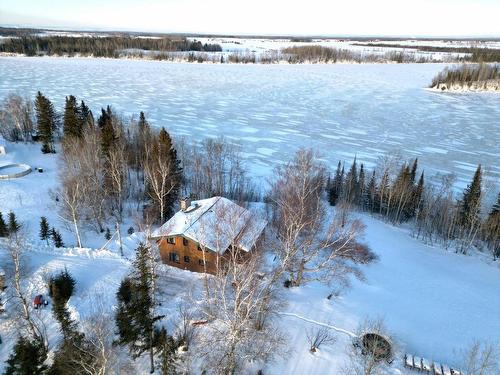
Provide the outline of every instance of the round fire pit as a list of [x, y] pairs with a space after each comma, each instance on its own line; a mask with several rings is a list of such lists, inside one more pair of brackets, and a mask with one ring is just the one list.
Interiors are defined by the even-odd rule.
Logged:
[[30, 173], [31, 173], [32, 169], [29, 165], [25, 164], [16, 163], [12, 164], [9, 164], [1, 166], [0, 167], [0, 180], [3, 179], [7, 179], [18, 178], [26, 175]]
[[366, 333], [361, 337], [360, 342], [362, 350], [362, 354], [367, 355], [371, 355], [376, 361], [385, 360], [390, 362], [392, 357], [392, 349], [390, 341], [385, 337], [379, 334], [375, 333]]

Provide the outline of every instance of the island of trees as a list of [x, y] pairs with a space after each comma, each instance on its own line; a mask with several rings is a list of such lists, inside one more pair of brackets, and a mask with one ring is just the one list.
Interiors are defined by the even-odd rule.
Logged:
[[451, 68], [446, 68], [435, 77], [434, 78], [430, 86], [432, 88], [444, 91], [448, 90], [457, 91], [487, 91], [500, 92], [500, 65], [496, 64], [485, 64], [484, 63], [477, 65], [467, 65], [465, 64], [458, 67]]

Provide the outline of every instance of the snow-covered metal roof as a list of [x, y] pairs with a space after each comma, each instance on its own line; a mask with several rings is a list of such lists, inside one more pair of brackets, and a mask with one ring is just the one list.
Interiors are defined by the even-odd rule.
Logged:
[[231, 244], [247, 252], [252, 249], [268, 222], [258, 217], [251, 212], [228, 199], [223, 197], [216, 196], [211, 198], [195, 201], [184, 211], [178, 211], [175, 215], [152, 234], [153, 238], [176, 236], [182, 236], [188, 238], [213, 251], [223, 254]]

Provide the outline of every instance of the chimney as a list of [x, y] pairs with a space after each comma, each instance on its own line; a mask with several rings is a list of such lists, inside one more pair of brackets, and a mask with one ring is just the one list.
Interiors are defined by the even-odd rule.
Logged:
[[180, 207], [181, 211], [186, 212], [189, 208], [191, 205], [191, 199], [189, 197], [185, 197], [180, 200]]

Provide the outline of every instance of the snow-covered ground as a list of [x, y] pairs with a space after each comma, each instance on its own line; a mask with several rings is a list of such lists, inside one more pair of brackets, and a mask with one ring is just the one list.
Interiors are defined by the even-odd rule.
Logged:
[[425, 90], [434, 76], [446, 66], [441, 64], [398, 64], [286, 65], [229, 65], [177, 64], [155, 61], [61, 58], [0, 58], [0, 99], [12, 91], [33, 98], [39, 89], [53, 101], [57, 109], [62, 110], [65, 96], [72, 94], [85, 101], [97, 115], [101, 107], [109, 104], [127, 116], [143, 110], [153, 126], [164, 126], [175, 136], [184, 136], [195, 140], [222, 135], [242, 145], [244, 154], [254, 176], [268, 176], [275, 163], [287, 160], [299, 147], [313, 147], [322, 153], [324, 160], [333, 166], [340, 159], [350, 162], [355, 156], [367, 166], [373, 166], [380, 155], [400, 153], [403, 158], [418, 157], [427, 175], [453, 172], [458, 176], [458, 188], [463, 188], [470, 180], [477, 165], [481, 163], [494, 181], [500, 179], [500, 97], [493, 93], [470, 94], [438, 93]]
[[[281, 308], [280, 326], [287, 334], [289, 355], [263, 368], [265, 374], [335, 374], [346, 359], [346, 352], [351, 344], [349, 335], [332, 329], [338, 342], [323, 346], [314, 354], [309, 353], [305, 333], [307, 329], [319, 324], [330, 326], [353, 333], [364, 320], [382, 318], [399, 343], [401, 352], [405, 351], [460, 368], [461, 360], [460, 351], [469, 346], [474, 339], [500, 342], [500, 300], [497, 295], [500, 282], [500, 264], [475, 257], [460, 256], [438, 247], [430, 247], [411, 237], [408, 230], [391, 226], [367, 215], [359, 215], [367, 226], [364, 240], [380, 258], [378, 262], [362, 268], [367, 280], [363, 282], [354, 280], [352, 287], [330, 300], [326, 298], [332, 289], [326, 285], [312, 284], [299, 288], [282, 290], [287, 304]], [[92, 311], [95, 294], [111, 305], [120, 281], [128, 271], [133, 250], [141, 238], [140, 234], [134, 234], [124, 239], [126, 258], [120, 257], [117, 243], [113, 242], [104, 249], [99, 249], [106, 242], [102, 235], [87, 230], [83, 243], [94, 249], [53, 249], [37, 240], [38, 224], [41, 215], [47, 216], [50, 223], [60, 229], [67, 246], [73, 246], [76, 240], [59, 219], [48, 191], [57, 189], [57, 155], [42, 155], [38, 145], [11, 144], [6, 142], [7, 155], [0, 156], [0, 165], [16, 161], [44, 168], [44, 173], [35, 172], [22, 178], [0, 181], [0, 210], [5, 213], [12, 209], [24, 224], [26, 232], [31, 238], [27, 254], [30, 277], [30, 292], [34, 295], [44, 291], [42, 280], [44, 275], [67, 268], [77, 281], [76, 292], [68, 304], [76, 318]], [[161, 301], [163, 310], [169, 318], [168, 323], [172, 327], [177, 304], [184, 299], [189, 291], [203, 285], [200, 275], [165, 266], [161, 282], [168, 286], [168, 292]], [[0, 373], [16, 335], [10, 324], [0, 318], [0, 329], [5, 343], [0, 346]], [[390, 373], [405, 374], [399, 354]], [[50, 332], [57, 332], [57, 324], [52, 318], [50, 308], [41, 312], [48, 315]], [[0, 264], [6, 264], [6, 255], [0, 241]], [[142, 373], [140, 360], [137, 373]]]

